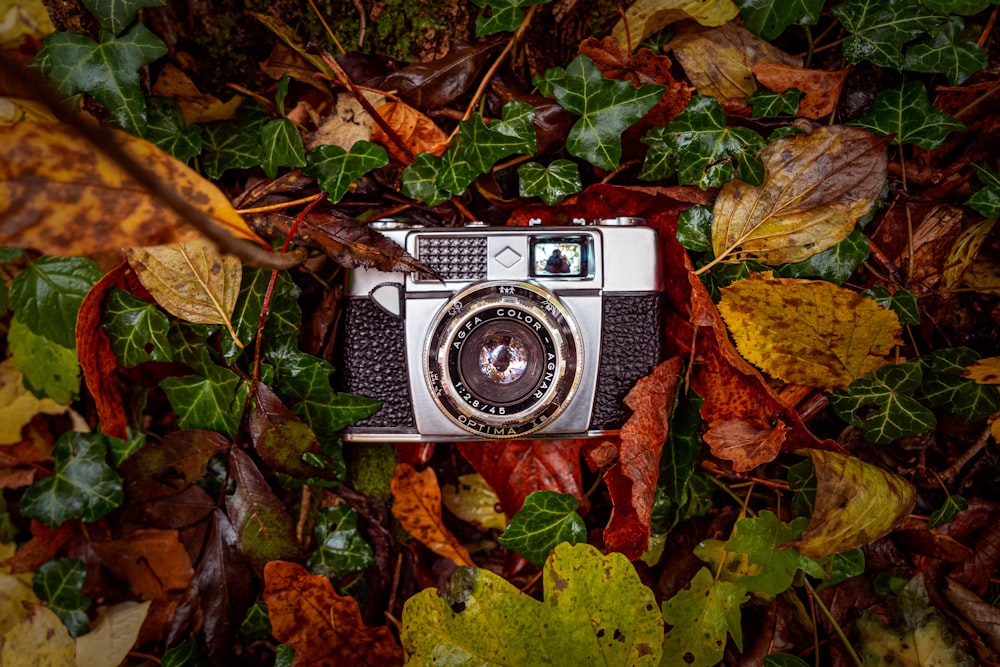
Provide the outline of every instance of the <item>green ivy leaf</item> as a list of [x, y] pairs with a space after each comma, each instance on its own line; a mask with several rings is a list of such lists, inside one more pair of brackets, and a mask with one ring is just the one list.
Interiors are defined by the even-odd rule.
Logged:
[[686, 249], [698, 252], [708, 252], [712, 250], [711, 231], [714, 217], [712, 206], [696, 204], [682, 212], [678, 219], [677, 241]]
[[339, 202], [348, 191], [351, 184], [369, 171], [388, 164], [388, 155], [383, 147], [368, 141], [357, 141], [348, 152], [339, 146], [327, 145], [320, 146], [310, 151], [307, 157], [307, 166], [305, 173], [316, 178], [321, 189], [328, 193], [332, 203]]
[[903, 63], [903, 47], [905, 43], [931, 29], [943, 21], [944, 17], [930, 11], [917, 2], [905, 2], [901, 0], [849, 0], [833, 7], [831, 11], [838, 18], [845, 29], [851, 34], [843, 44], [843, 54], [852, 65], [866, 59], [878, 66], [899, 69]]
[[319, 546], [306, 563], [307, 568], [315, 574], [322, 574], [335, 579], [350, 573], [363, 570], [374, 562], [374, 552], [357, 530], [357, 513], [345, 504], [320, 510], [316, 520], [314, 535], [314, 543]]
[[791, 88], [781, 93], [772, 92], [764, 89], [758, 89], [748, 98], [748, 102], [752, 107], [753, 117], [773, 117], [783, 115], [793, 115], [797, 113], [799, 103], [802, 93], [797, 88]]
[[245, 617], [240, 626], [239, 633], [241, 637], [252, 641], [257, 640], [262, 640], [271, 637], [272, 631], [266, 603], [262, 600], [257, 600], [249, 609]]
[[438, 176], [442, 169], [442, 158], [428, 153], [420, 153], [414, 162], [405, 169], [401, 176], [401, 191], [404, 196], [411, 199], [425, 202], [429, 206], [436, 206], [450, 199], [452, 194], [437, 184]]
[[667, 442], [661, 456], [659, 477], [657, 483], [657, 493], [650, 523], [655, 533], [668, 533], [680, 521], [700, 514], [704, 498], [698, 487], [700, 483], [694, 473], [701, 450], [700, 429], [700, 408], [704, 400], [692, 391], [680, 397], [672, 414]]
[[[888, 444], [900, 438], [918, 434], [935, 427], [936, 421], [934, 414], [912, 396], [921, 386], [923, 375], [920, 361], [911, 361], [903, 364], [884, 366], [851, 383], [846, 390], [836, 389], [830, 393], [831, 406], [840, 418], [860, 428], [865, 439], [876, 444]], [[860, 413], [863, 408], [869, 409], [863, 418]]]
[[112, 465], [117, 468], [127, 459], [145, 445], [146, 441], [146, 434], [139, 432], [132, 432], [130, 431], [126, 440], [110, 436], [106, 436], [108, 444], [108, 457]]
[[846, 551], [834, 554], [825, 562], [825, 568], [828, 573], [827, 577], [818, 583], [815, 587], [817, 591], [834, 586], [852, 577], [864, 574], [865, 570], [865, 559], [863, 551], [860, 547]]
[[768, 595], [778, 595], [790, 587], [797, 572], [801, 570], [814, 577], [822, 577], [824, 573], [819, 563], [798, 553], [794, 548], [778, 548], [799, 537], [809, 521], [806, 517], [798, 517], [788, 524], [783, 523], [771, 511], [762, 511], [757, 517], [740, 519], [735, 525], [732, 537], [723, 545], [726, 552], [746, 555], [748, 567], [753, 574], [742, 576], [739, 581], [748, 591]]
[[738, 6], [746, 28], [766, 41], [771, 41], [781, 35], [789, 25], [797, 24], [804, 25], [816, 25], [823, 6], [823, 0], [790, 0], [786, 1], [764, 0], [734, 0]]
[[75, 558], [62, 558], [47, 562], [38, 568], [32, 579], [32, 588], [39, 599], [48, 602], [47, 606], [61, 619], [72, 637], [78, 637], [91, 631], [86, 611], [90, 605], [90, 599], [81, 593], [86, 577], [86, 565], [82, 560]]
[[996, 385], [979, 384], [962, 376], [966, 368], [980, 359], [980, 355], [969, 347], [954, 347], [940, 349], [917, 358], [923, 369], [924, 378], [920, 388], [919, 396], [933, 407], [947, 411], [970, 423], [984, 419], [1000, 409], [1000, 391]]
[[546, 167], [536, 162], [528, 162], [518, 167], [519, 187], [519, 194], [523, 197], [538, 196], [546, 205], [554, 205], [569, 196], [582, 191], [582, 182], [577, 164], [568, 160], [556, 159]]
[[850, 122], [849, 124], [867, 129], [877, 134], [884, 135], [894, 134], [893, 144], [914, 144], [929, 151], [939, 147], [951, 131], [965, 131], [965, 125], [929, 104], [927, 93], [922, 81], [910, 80], [898, 87], [878, 92], [871, 111], [868, 115]]
[[302, 140], [293, 122], [287, 118], [282, 117], [271, 121], [264, 125], [261, 131], [261, 141], [263, 156], [262, 167], [268, 178], [275, 179], [279, 167], [301, 167], [306, 165]]
[[960, 495], [949, 495], [941, 507], [931, 513], [927, 525], [927, 529], [932, 529], [946, 524], [952, 521], [958, 513], [967, 509], [968, 505], [967, 501]]
[[152, 97], [147, 99], [148, 115], [146, 137], [149, 141], [186, 164], [202, 151], [202, 128], [197, 125], [186, 125], [181, 109], [173, 100], [166, 98]]
[[469, 119], [460, 123], [460, 132], [464, 140], [461, 145], [464, 160], [479, 174], [487, 173], [501, 159], [510, 155], [534, 153], [536, 146], [535, 134], [533, 122], [535, 113], [531, 105], [518, 101], [511, 101], [504, 105], [502, 112], [502, 119], [486, 125], [478, 112]]
[[523, 506], [512, 518], [507, 528], [498, 540], [501, 545], [515, 552], [537, 566], [542, 565], [556, 545], [563, 543], [575, 544], [587, 541], [587, 531], [582, 518], [576, 513], [579, 503], [572, 495], [543, 490], [530, 493], [525, 499]]
[[987, 218], [1000, 217], [1000, 174], [982, 165], [973, 164], [977, 172], [979, 180], [984, 186], [973, 195], [966, 203], [977, 212]]
[[163, 656], [160, 663], [160, 667], [212, 667], [211, 663], [201, 650], [196, 639], [192, 637], [166, 651]]
[[27, 268], [15, 277], [11, 284], [10, 305], [20, 320], [34, 332], [66, 348], [75, 349], [75, 330], [77, 315], [83, 300], [90, 289], [103, 275], [95, 261], [81, 257], [42, 257], [34, 261], [29, 261]]
[[964, 27], [964, 21], [956, 16], [952, 16], [929, 37], [915, 43], [907, 49], [903, 65], [905, 69], [927, 73], [942, 73], [947, 76], [950, 84], [954, 86], [960, 85], [978, 71], [986, 68], [987, 64], [986, 54], [977, 43], [961, 38]]
[[942, 14], [954, 14], [966, 16], [979, 13], [985, 9], [991, 4], [997, 4], [996, 0], [919, 0], [920, 4], [932, 11]]
[[536, 75], [532, 77], [532, 85], [536, 87], [541, 95], [548, 97], [554, 96], [554, 87], [565, 78], [565, 68], [557, 67], [548, 68], [542, 75]]
[[116, 35], [121, 33], [134, 19], [139, 9], [143, 7], [149, 7], [162, 6], [166, 4], [166, 0], [80, 0], [85, 8], [98, 19], [101, 27]]
[[33, 332], [16, 317], [11, 321], [7, 342], [16, 367], [23, 375], [25, 386], [38, 398], [50, 398], [60, 405], [68, 405], [79, 396], [80, 382], [80, 368], [75, 351], [54, 343], [48, 339]]
[[476, 19], [476, 36], [480, 37], [501, 32], [511, 32], [517, 30], [524, 18], [523, 7], [545, 3], [550, 0], [472, 0], [474, 5], [481, 8], [490, 7], [492, 11], [489, 17], [479, 15]]
[[184, 429], [204, 429], [219, 432], [231, 438], [236, 435], [249, 391], [249, 385], [234, 372], [215, 365], [207, 365], [199, 371], [204, 374], [178, 377], [169, 377], [159, 382], [173, 410], [178, 416], [180, 426]]
[[832, 247], [801, 262], [786, 264], [776, 268], [774, 272], [777, 277], [798, 278], [817, 278], [840, 285], [846, 282], [869, 256], [869, 243], [863, 233], [856, 228], [848, 236]]
[[55, 32], [43, 40], [33, 64], [58, 87], [59, 92], [67, 96], [82, 93], [90, 94], [107, 108], [115, 122], [128, 131], [139, 136], [146, 135], [146, 106], [139, 79], [139, 69], [167, 54], [166, 44], [141, 23], [136, 23], [118, 38], [102, 29], [98, 43], [85, 36], [66, 32]]
[[[469, 154], [466, 150], [467, 139], [465, 135], [460, 134], [454, 138], [446, 151], [436, 163], [440, 167], [435, 177], [435, 187], [455, 195], [464, 193], [467, 188], [481, 172], [472, 165]], [[426, 164], [434, 164], [433, 161]]]
[[169, 318], [154, 304], [138, 298], [119, 288], [111, 288], [106, 299], [102, 326], [110, 341], [111, 347], [119, 361], [126, 367], [132, 367], [147, 361], [173, 361], [173, 350], [168, 337], [170, 325]]
[[727, 126], [725, 114], [718, 100], [710, 96], [695, 94], [686, 109], [666, 126], [652, 129], [641, 140], [650, 147], [640, 177], [646, 180], [657, 180], [668, 177], [676, 170], [679, 183], [697, 185], [703, 189], [722, 186], [736, 175], [742, 180], [757, 185], [763, 183], [764, 171], [763, 164], [757, 154], [766, 144], [761, 136], [750, 129]]
[[566, 145], [570, 154], [587, 160], [598, 167], [609, 171], [618, 167], [621, 155], [621, 135], [647, 113], [657, 102], [665, 89], [663, 85], [644, 84], [638, 88], [625, 81], [604, 78], [592, 60], [581, 54], [568, 65], [564, 80], [553, 87], [557, 102], [565, 109], [580, 116], [570, 131]]
[[886, 287], [878, 285], [862, 292], [862, 295], [871, 298], [884, 307], [889, 309], [896, 313], [902, 325], [914, 326], [920, 324], [920, 316], [916, 296], [913, 292], [903, 289], [898, 290], [895, 294], [890, 293]]
[[817, 479], [812, 459], [807, 458], [789, 467], [787, 477], [790, 488], [794, 491], [791, 508], [794, 516], [799, 517], [811, 517], [814, 505], [817, 489]]
[[203, 144], [202, 167], [208, 179], [217, 180], [229, 169], [248, 169], [262, 164], [262, 152], [260, 144], [260, 132], [267, 118], [264, 114], [255, 109], [241, 115], [239, 119], [213, 122], [203, 125]]
[[68, 520], [75, 519], [91, 522], [104, 516], [123, 503], [122, 478], [106, 463], [107, 441], [104, 435], [95, 433], [66, 432], [58, 439], [52, 453], [56, 468], [51, 476], [36, 482], [25, 492], [21, 502], [21, 510], [24, 515], [38, 520], [50, 527], [55, 527]]
[[706, 567], [697, 572], [688, 588], [679, 592], [663, 603], [662, 612], [665, 621], [673, 626], [664, 636], [663, 665], [687, 665], [691, 667], [710, 667], [722, 660], [727, 634], [731, 635], [738, 649], [742, 651], [742, 634], [740, 605], [748, 599], [747, 591], [739, 584], [715, 579]]
[[[256, 337], [264, 300], [271, 277], [272, 271], [244, 265], [239, 295], [231, 319], [238, 338], [246, 345], [241, 349], [236, 345], [231, 336], [223, 336], [220, 341], [225, 360], [230, 363], [246, 349], [250, 349]], [[297, 301], [302, 291], [294, 282], [288, 272], [279, 272], [275, 281], [264, 331], [265, 338], [289, 337], [297, 338], [301, 324], [301, 309]]]

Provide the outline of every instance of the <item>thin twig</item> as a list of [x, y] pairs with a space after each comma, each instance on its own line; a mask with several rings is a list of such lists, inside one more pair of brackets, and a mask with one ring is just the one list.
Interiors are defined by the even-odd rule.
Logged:
[[302, 198], [270, 205], [264, 206], [241, 209], [237, 209], [237, 212], [243, 215], [255, 214], [278, 211], [309, 203], [326, 196], [326, 193], [317, 193], [317, 194]]
[[341, 54], [346, 54], [346, 51], [339, 41], [336, 36], [315, 4], [314, 0], [308, 0], [309, 4], [317, 18], [318, 18], [329, 36]]
[[857, 667], [864, 667], [862, 660], [848, 640], [843, 630], [834, 618], [830, 611], [819, 597], [811, 585], [807, 580], [803, 580], [804, 585], [815, 602], [831, 624], [835, 633], [840, 639], [845, 649]]
[[986, 447], [992, 430], [988, 424], [983, 430], [975, 443], [965, 452], [960, 456], [946, 469], [940, 473], [940, 478], [949, 484], [953, 484], [955, 479], [965, 465], [981, 451]]

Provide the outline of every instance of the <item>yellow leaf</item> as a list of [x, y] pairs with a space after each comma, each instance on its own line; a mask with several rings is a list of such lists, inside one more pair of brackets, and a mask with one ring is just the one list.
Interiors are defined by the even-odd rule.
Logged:
[[192, 323], [225, 325], [236, 342], [241, 347], [231, 323], [231, 317], [238, 297], [242, 275], [242, 265], [239, 259], [230, 255], [221, 255], [212, 242], [200, 239], [186, 242], [146, 248], [130, 248], [125, 250], [126, 257], [143, 285], [163, 308], [175, 316]]
[[901, 341], [901, 326], [896, 315], [875, 302], [826, 281], [812, 280], [774, 279], [768, 274], [754, 274], [723, 289], [719, 309], [741, 355], [762, 370], [788, 383], [825, 388], [842, 387], [891, 361], [887, 356]]
[[471, 557], [466, 549], [444, 524], [441, 515], [441, 492], [433, 469], [428, 468], [421, 472], [416, 471], [410, 464], [401, 463], [397, 467], [391, 483], [391, 490], [393, 498], [392, 513], [406, 532], [422, 543], [435, 553], [450, 559], [458, 565], [474, 567]]
[[442, 485], [442, 500], [445, 507], [453, 514], [464, 521], [475, 524], [484, 529], [494, 528], [500, 530], [505, 530], [507, 523], [506, 516], [497, 510], [499, 500], [496, 494], [489, 486], [481, 475], [473, 473], [459, 476], [457, 485]]
[[735, 23], [728, 23], [718, 28], [707, 28], [692, 24], [678, 26], [677, 33], [665, 48], [672, 51], [693, 84], [700, 94], [714, 96], [722, 102], [729, 100], [743, 100], [748, 97], [758, 88], [751, 67], [758, 62], [776, 62], [793, 66], [801, 66], [801, 59], [789, 55]]
[[29, 423], [33, 416], [40, 413], [49, 414], [59, 414], [66, 411], [67, 407], [58, 404], [50, 398], [38, 399], [24, 386], [22, 373], [15, 368], [12, 358], [0, 363], [0, 445], [13, 444], [21, 441], [21, 428]]
[[[200, 234], [163, 203], [143, 188], [127, 173], [68, 126], [55, 123], [24, 122], [0, 127], [0, 245], [35, 249], [49, 255], [80, 255], [119, 250], [124, 247], [157, 245], [199, 238]], [[124, 132], [113, 131], [113, 136], [130, 154], [191, 203], [209, 215], [221, 226], [240, 238], [258, 240], [222, 192], [195, 172], [154, 145]]]
[[737, 179], [729, 182], [722, 189], [715, 203], [712, 239], [716, 261], [743, 261], [752, 259], [771, 265], [802, 261], [840, 242], [854, 229], [856, 222], [872, 208], [884, 185], [887, 167], [886, 140], [863, 130], [841, 126], [817, 128], [811, 134], [785, 137], [770, 144], [761, 153], [765, 168], [765, 180], [760, 186], [754, 186]]
[[75, 645], [64, 624], [55, 613], [39, 604], [30, 608], [26, 617], [21, 620], [4, 635], [3, 644], [0, 648], [0, 664], [4, 667], [68, 667], [76, 664]]
[[966, 369], [962, 376], [970, 379], [979, 384], [995, 385], [1000, 384], [1000, 356], [994, 356], [980, 359]]
[[76, 663], [79, 667], [117, 667], [123, 663], [134, 646], [152, 601], [139, 602], [127, 602], [97, 608], [97, 619], [90, 632], [77, 638], [75, 643]]
[[25, 36], [39, 40], [56, 30], [41, 0], [5, 0], [0, 6], [0, 49], [16, 49], [23, 45]]
[[870, 543], [887, 534], [912, 511], [916, 500], [916, 489], [907, 481], [876, 466], [868, 464], [857, 458], [828, 451], [811, 449], [806, 452], [812, 458], [817, 478], [816, 500], [810, 522], [799, 539], [788, 544], [804, 556], [818, 558], [845, 551]]
[[55, 117], [45, 105], [34, 100], [0, 97], [0, 125], [11, 125], [27, 121], [37, 121], [56, 122]]
[[179, 105], [186, 124], [202, 123], [233, 118], [243, 100], [243, 96], [235, 95], [224, 103], [217, 97], [201, 92], [187, 74], [169, 62], [161, 71], [153, 88], [154, 95], [172, 99]]
[[627, 45], [625, 24], [629, 26], [633, 48], [648, 37], [660, 31], [669, 24], [679, 21], [690, 19], [707, 26], [719, 26], [735, 18], [739, 12], [739, 8], [730, 0], [637, 0], [626, 12], [624, 19], [619, 21], [612, 31], [612, 36], [622, 45]]
[[39, 600], [32, 590], [30, 574], [26, 581], [23, 575], [0, 574], [0, 639], [28, 615], [24, 602], [39, 604]]
[[952, 247], [948, 257], [944, 264], [945, 268], [942, 276], [941, 289], [947, 291], [957, 287], [962, 283], [965, 274], [976, 260], [979, 252], [996, 222], [996, 218], [989, 218], [981, 221], [964, 230]]

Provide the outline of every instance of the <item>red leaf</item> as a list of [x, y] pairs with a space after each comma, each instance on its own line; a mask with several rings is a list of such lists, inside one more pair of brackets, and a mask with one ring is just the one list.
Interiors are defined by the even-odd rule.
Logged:
[[661, 453], [668, 434], [670, 416], [673, 406], [683, 364], [679, 356], [657, 365], [649, 375], [639, 380], [623, 401], [633, 412], [620, 431], [621, 442], [618, 462], [603, 475], [612, 499], [613, 509], [610, 521], [604, 532], [604, 541], [609, 550], [619, 551], [634, 561], [647, 550], [651, 515], [656, 491]]
[[141, 501], [170, 496], [205, 476], [209, 459], [214, 455], [228, 448], [231, 443], [223, 436], [215, 432], [203, 430], [172, 431], [159, 442], [149, 442], [137, 452], [123, 462], [119, 469], [122, 474], [130, 498]]
[[342, 597], [336, 593], [329, 579], [323, 575], [312, 575], [301, 565], [282, 561], [271, 561], [264, 568], [265, 587], [263, 597], [267, 605], [274, 638], [294, 648], [292, 667], [317, 667], [347, 665], [378, 667], [403, 664], [404, 654], [387, 627], [367, 627], [362, 621], [357, 601], [350, 597]]
[[65, 545], [74, 537], [76, 522], [66, 522], [55, 528], [50, 528], [33, 518], [30, 523], [31, 539], [18, 549], [15, 555], [5, 561], [3, 565], [9, 567], [12, 574], [31, 572], [37, 570], [40, 566], [54, 558], [61, 548]]

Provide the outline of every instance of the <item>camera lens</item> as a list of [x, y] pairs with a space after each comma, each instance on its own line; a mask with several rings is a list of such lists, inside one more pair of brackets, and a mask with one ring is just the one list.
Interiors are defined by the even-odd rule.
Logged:
[[534, 390], [542, 374], [544, 352], [539, 338], [524, 326], [517, 327], [489, 322], [478, 327], [468, 338], [458, 356], [458, 373], [468, 390], [482, 400], [499, 405], [508, 405], [522, 399]]

